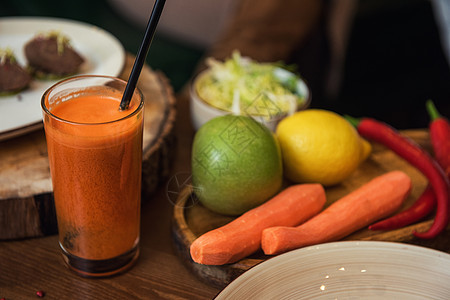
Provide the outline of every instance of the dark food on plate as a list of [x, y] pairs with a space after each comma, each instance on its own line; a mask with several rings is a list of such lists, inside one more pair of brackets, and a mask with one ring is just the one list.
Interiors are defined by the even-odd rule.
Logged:
[[26, 88], [30, 83], [32, 79], [28, 72], [18, 64], [16, 59], [12, 50], [8, 49], [0, 49], [0, 95], [9, 94], [14, 93]]
[[84, 58], [74, 50], [70, 44], [69, 38], [56, 31], [51, 31], [44, 34], [39, 34], [26, 44], [24, 50], [30, 68], [34, 75], [40, 78], [56, 78], [76, 73], [81, 65], [84, 61]]

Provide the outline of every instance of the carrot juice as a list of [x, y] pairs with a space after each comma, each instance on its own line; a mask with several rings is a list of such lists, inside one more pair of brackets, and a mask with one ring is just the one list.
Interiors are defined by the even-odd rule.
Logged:
[[[81, 76], [61, 82], [48, 90], [43, 97], [44, 123], [58, 225], [59, 241], [65, 261], [72, 269], [85, 276], [105, 276], [114, 274], [127, 268], [136, 260], [138, 253], [140, 217], [143, 113], [143, 104], [142, 95], [136, 92], [127, 110], [120, 111], [119, 106], [123, 90], [115, 88], [118, 79], [106, 78], [102, 86], [97, 82], [98, 78]], [[125, 82], [119, 82], [123, 87]]]

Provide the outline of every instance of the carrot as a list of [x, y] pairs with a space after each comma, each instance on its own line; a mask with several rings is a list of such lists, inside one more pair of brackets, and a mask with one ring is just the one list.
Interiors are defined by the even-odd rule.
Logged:
[[290, 226], [295, 226], [310, 218], [321, 211], [326, 201], [324, 188], [319, 184], [298, 184], [287, 188], [265, 203], [245, 213], [224, 226], [205, 233], [194, 241], [190, 248], [191, 258], [197, 263], [209, 265], [221, 265], [235, 262], [255, 252], [260, 249], [261, 235], [263, 229], [270, 227], [279, 225]]
[[[433, 189], [436, 199], [436, 212], [433, 224], [426, 232], [412, 232], [416, 237], [424, 239], [430, 239], [435, 237], [445, 229], [449, 222], [450, 217], [449, 204], [449, 200], [450, 182], [439, 164], [428, 152], [387, 124], [370, 118], [364, 118], [360, 120], [353, 119], [349, 117], [350, 122], [354, 122], [358, 132], [361, 136], [384, 145], [414, 166], [426, 176], [430, 185]], [[445, 144], [439, 144], [439, 148], [444, 147]], [[431, 135], [432, 141], [433, 144], [433, 135]], [[441, 139], [446, 136], [440, 136]], [[435, 153], [437, 157], [439, 153]], [[432, 130], [430, 129], [430, 135]]]
[[265, 254], [269, 255], [277, 254], [305, 246], [326, 242], [338, 240], [370, 224], [374, 221], [387, 216], [398, 210], [411, 189], [411, 181], [407, 174], [400, 171], [392, 171], [373, 179], [359, 188], [335, 202], [323, 211], [303, 224], [297, 227], [291, 227], [279, 226], [265, 229], [262, 234], [262, 248]]

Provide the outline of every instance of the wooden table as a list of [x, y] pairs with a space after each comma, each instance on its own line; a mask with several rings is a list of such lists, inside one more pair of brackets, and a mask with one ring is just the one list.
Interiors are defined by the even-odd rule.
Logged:
[[[58, 245], [57, 235], [39, 238], [0, 242], [0, 298], [13, 299], [36, 299], [36, 291], [41, 290], [46, 293], [45, 299], [211, 299], [221, 290], [206, 284], [190, 272], [175, 253], [171, 235], [171, 223], [173, 208], [173, 198], [167, 194], [166, 184], [162, 184], [152, 198], [143, 205], [142, 210], [141, 255], [136, 265], [126, 273], [115, 277], [104, 279], [88, 279], [82, 278], [68, 270], [63, 263]], [[190, 148], [194, 133], [190, 122], [188, 102], [186, 97], [179, 95], [177, 101], [177, 120], [175, 124], [175, 133], [177, 140], [176, 154], [171, 173], [166, 183], [175, 177], [190, 173]], [[438, 238], [428, 241], [413, 240], [408, 242], [450, 252], [450, 238], [448, 231]]]
[[[186, 268], [174, 251], [171, 235], [171, 222], [173, 205], [166, 192], [166, 185], [164, 181], [154, 195], [144, 203], [142, 208], [141, 253], [137, 264], [125, 274], [107, 279], [86, 279], [74, 274], [65, 267], [60, 252], [57, 235], [30, 239], [0, 242], [0, 300], [3, 296], [6, 300], [24, 299], [36, 299], [36, 291], [41, 290], [46, 293], [45, 299], [212, 299], [220, 290], [208, 285], [197, 278]], [[187, 100], [183, 99], [177, 102], [177, 120], [175, 124], [175, 131], [177, 142], [174, 164], [166, 182], [176, 175], [190, 172], [190, 148], [193, 132], [190, 120]]]

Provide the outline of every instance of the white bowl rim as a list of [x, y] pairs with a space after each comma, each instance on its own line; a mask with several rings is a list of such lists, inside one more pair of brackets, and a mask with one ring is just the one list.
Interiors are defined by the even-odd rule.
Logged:
[[[196, 83], [199, 78], [206, 75], [211, 70], [208, 68], [196, 74], [191, 80], [189, 87], [189, 92], [191, 96], [191, 99], [196, 99], [207, 106], [212, 110], [225, 114], [232, 114], [232, 111], [222, 109], [215, 106], [211, 104], [199, 96], [196, 89]], [[306, 94], [304, 103], [300, 106], [297, 105], [295, 111], [306, 109], [309, 107], [312, 100], [312, 93], [310, 88], [307, 82], [304, 78], [300, 77], [296, 80], [302, 83], [306, 89]], [[280, 116], [273, 119], [276, 119], [284, 117], [284, 114]], [[293, 73], [287, 70], [284, 71], [288, 72]]]

